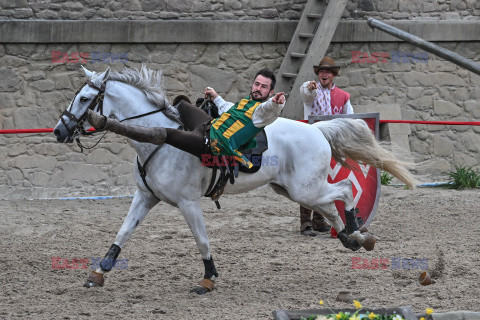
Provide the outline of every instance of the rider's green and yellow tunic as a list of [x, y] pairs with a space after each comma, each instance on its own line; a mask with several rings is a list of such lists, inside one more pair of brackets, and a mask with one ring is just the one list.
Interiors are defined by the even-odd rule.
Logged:
[[210, 131], [210, 144], [213, 155], [227, 155], [234, 156], [236, 160], [250, 168], [254, 165], [237, 149], [243, 147], [241, 150], [252, 147], [250, 145], [246, 147], [244, 145], [248, 143], [257, 143], [252, 139], [264, 128], [259, 128], [255, 127], [252, 120], [252, 116], [255, 110], [262, 102], [251, 100], [245, 98], [233, 106], [226, 112], [222, 114], [219, 118], [212, 120]]

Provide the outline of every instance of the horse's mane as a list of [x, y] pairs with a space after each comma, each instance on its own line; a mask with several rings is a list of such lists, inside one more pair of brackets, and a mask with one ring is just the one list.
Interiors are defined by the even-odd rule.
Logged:
[[165, 96], [163, 77], [161, 70], [157, 71], [149, 69], [144, 65], [140, 69], [132, 68], [124, 68], [121, 72], [111, 71], [107, 80], [114, 81], [118, 81], [132, 86], [144, 92], [148, 101], [161, 110], [169, 118], [177, 122], [182, 123], [177, 109], [171, 106], [168, 102]]

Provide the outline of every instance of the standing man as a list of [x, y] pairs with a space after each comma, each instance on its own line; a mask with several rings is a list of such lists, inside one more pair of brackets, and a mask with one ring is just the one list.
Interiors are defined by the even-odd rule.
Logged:
[[[320, 62], [318, 66], [313, 66], [314, 73], [318, 77], [318, 81], [306, 81], [300, 88], [300, 92], [304, 106], [304, 119], [307, 120], [309, 115], [324, 115], [347, 114], [354, 114], [350, 101], [350, 94], [336, 87], [334, 83], [334, 78], [338, 75], [340, 67], [336, 65], [334, 59], [325, 56]], [[312, 210], [300, 206], [300, 220], [301, 224], [300, 229], [302, 235], [309, 236], [317, 236], [317, 231], [322, 233], [330, 231], [330, 226], [321, 214], [317, 212], [313, 212], [313, 219], [311, 218]]]

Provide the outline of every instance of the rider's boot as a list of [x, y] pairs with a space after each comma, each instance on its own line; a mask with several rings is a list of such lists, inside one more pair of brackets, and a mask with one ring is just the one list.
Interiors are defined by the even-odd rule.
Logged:
[[87, 114], [87, 119], [90, 124], [97, 130], [107, 130], [140, 142], [152, 143], [153, 144], [160, 145], [164, 143], [167, 136], [167, 132], [165, 128], [159, 127], [147, 127], [128, 125], [122, 123], [114, 119], [107, 118], [107, 117], [94, 112], [88, 109]]

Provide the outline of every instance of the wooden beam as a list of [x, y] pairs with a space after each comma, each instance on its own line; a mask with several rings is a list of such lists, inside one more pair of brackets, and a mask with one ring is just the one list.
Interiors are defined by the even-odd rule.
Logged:
[[313, 65], [316, 65], [326, 53], [346, 5], [347, 0], [338, 0], [336, 1], [330, 1], [328, 5], [305, 58], [296, 78], [282, 114], [282, 116], [293, 119], [303, 119], [303, 105], [299, 91], [300, 86], [306, 81], [311, 80], [316, 80], [313, 71]]

